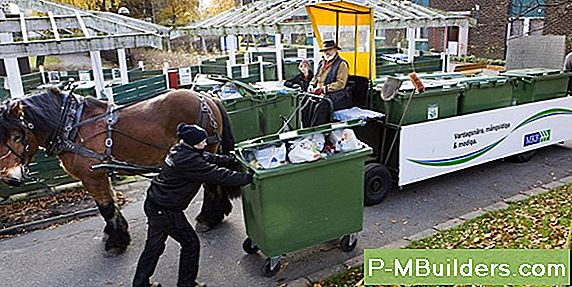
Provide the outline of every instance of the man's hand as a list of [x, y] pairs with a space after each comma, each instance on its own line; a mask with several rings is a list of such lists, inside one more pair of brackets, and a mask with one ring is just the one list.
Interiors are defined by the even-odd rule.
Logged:
[[307, 90], [311, 93], [317, 95], [322, 95], [324, 92], [323, 86], [321, 85], [319, 85], [315, 87], [311, 87]]

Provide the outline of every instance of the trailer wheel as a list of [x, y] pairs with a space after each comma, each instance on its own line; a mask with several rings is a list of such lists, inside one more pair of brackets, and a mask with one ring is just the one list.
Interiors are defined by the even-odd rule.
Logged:
[[365, 166], [364, 175], [364, 204], [367, 206], [375, 205], [381, 203], [389, 193], [392, 187], [391, 180], [391, 175], [388, 169], [384, 166], [378, 163], [369, 163]]
[[534, 151], [530, 151], [522, 153], [508, 157], [508, 160], [512, 162], [521, 163], [527, 162], [531, 160], [534, 156], [536, 153], [535, 149]]
[[258, 252], [259, 250], [259, 248], [254, 244], [250, 238], [246, 238], [244, 241], [242, 246], [244, 251], [248, 254], [254, 254]]

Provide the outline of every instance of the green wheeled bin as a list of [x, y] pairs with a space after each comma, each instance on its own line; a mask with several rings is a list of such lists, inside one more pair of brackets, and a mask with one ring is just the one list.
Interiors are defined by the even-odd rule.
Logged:
[[567, 96], [567, 87], [570, 73], [555, 69], [536, 68], [534, 69], [528, 69], [510, 70], [503, 73], [501, 75], [516, 79], [513, 94], [513, 102], [516, 104], [524, 104], [539, 101], [553, 99]]
[[513, 79], [505, 77], [488, 77], [478, 77], [463, 79], [460, 80], [459, 84], [464, 87], [463, 93], [459, 100], [459, 114], [463, 115], [471, 113], [489, 110], [511, 106], [513, 102]]
[[298, 116], [297, 109], [299, 97], [299, 90], [285, 87], [282, 81], [273, 81], [271, 82], [260, 82], [253, 85], [258, 89], [258, 94], [265, 94], [265, 103], [263, 109], [264, 135], [268, 135], [278, 133], [284, 126], [286, 120], [290, 129], [298, 129]]
[[[305, 59], [297, 57], [292, 57], [290, 58], [285, 58], [283, 62], [283, 75], [284, 79], [290, 79], [300, 74], [300, 72], [298, 68], [300, 64], [300, 63]], [[312, 60], [308, 60], [310, 61], [310, 69], [312, 69], [313, 65]]]
[[450, 117], [458, 115], [458, 102], [464, 87], [436, 81], [423, 81], [426, 89], [423, 93], [417, 92], [408, 77], [400, 77], [399, 79], [403, 80], [403, 84], [394, 98], [386, 103], [379, 97], [384, 83], [378, 84], [375, 88], [376, 92], [370, 102], [372, 110], [378, 111], [386, 114], [388, 121], [393, 124], [399, 124], [406, 125]]
[[224, 100], [223, 103], [228, 113], [230, 120], [234, 137], [237, 142], [262, 136], [265, 134], [264, 121], [262, 117], [265, 100], [264, 96], [255, 95], [236, 99]]
[[268, 170], [257, 169], [250, 163], [247, 155], [250, 150], [282, 142], [292, 141], [304, 136], [319, 133], [328, 133], [336, 129], [334, 123], [305, 130], [301, 130], [266, 137], [238, 144], [238, 159], [243, 167], [254, 171], [255, 179], [252, 184], [243, 188], [242, 197], [243, 211], [246, 227], [247, 238], [243, 245], [244, 251], [250, 254], [260, 251], [268, 257], [263, 268], [265, 275], [272, 276], [280, 269], [280, 257], [285, 254], [317, 245], [332, 240], [341, 239], [342, 250], [349, 252], [357, 246], [357, 233], [362, 230], [363, 213], [364, 163], [372, 149], [366, 146], [358, 150], [337, 154], [308, 163], [289, 164]]
[[201, 92], [206, 92], [216, 87], [222, 87], [225, 83], [230, 82], [236, 86], [238, 93], [243, 97], [231, 99], [222, 100], [224, 106], [229, 116], [235, 140], [238, 142], [251, 138], [259, 137], [264, 135], [264, 122], [262, 118], [261, 119], [263, 106], [265, 102], [265, 98], [259, 94], [255, 88], [248, 84], [239, 81], [233, 80], [225, 76], [217, 75], [210, 75], [200, 74], [195, 77], [192, 87], [194, 91]]
[[[223, 101], [229, 115], [235, 138], [237, 142], [259, 137], [265, 135], [278, 133], [284, 124], [284, 121], [290, 118], [296, 110], [297, 100], [297, 93], [290, 93], [286, 91], [274, 92], [269, 92], [259, 91], [257, 94], [241, 98], [228, 100]], [[291, 119], [290, 124], [294, 129], [297, 128], [297, 114]]]
[[222, 101], [229, 115], [235, 140], [238, 142], [248, 139], [256, 138], [265, 135], [274, 134], [280, 131], [284, 124], [284, 120], [290, 120], [290, 127], [294, 129], [298, 128], [298, 123], [296, 110], [298, 101], [298, 90], [286, 88], [283, 83], [278, 81], [272, 82], [265, 82], [253, 84], [248, 84], [219, 75], [201, 75], [195, 78], [194, 90], [205, 92], [217, 86], [222, 86], [227, 82], [231, 82], [235, 84], [242, 98], [227, 99]]

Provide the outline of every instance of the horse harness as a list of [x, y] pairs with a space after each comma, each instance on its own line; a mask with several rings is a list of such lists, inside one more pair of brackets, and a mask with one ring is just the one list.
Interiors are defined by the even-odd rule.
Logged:
[[218, 125], [215, 118], [213, 113], [206, 100], [204, 95], [199, 93], [198, 96], [200, 103], [200, 111], [196, 122], [207, 131], [209, 130], [205, 128], [207, 123], [212, 127], [214, 134], [207, 137], [207, 145], [217, 144], [221, 142], [221, 138], [217, 131], [218, 131]]
[[[113, 139], [114, 125], [117, 121], [119, 111], [137, 103], [135, 102], [117, 107], [113, 105], [108, 105], [105, 113], [91, 117], [82, 121], [81, 118], [85, 105], [85, 98], [74, 94], [72, 92], [63, 94], [59, 120], [54, 130], [43, 145], [48, 156], [56, 156], [62, 153], [69, 152], [77, 154], [84, 157], [91, 158], [104, 162], [103, 166], [123, 167], [134, 172], [140, 171], [145, 172], [158, 172], [161, 168], [135, 164], [119, 161], [113, 158]], [[100, 153], [92, 150], [74, 141], [78, 135], [80, 127], [96, 121], [104, 118], [106, 125], [105, 153]], [[198, 96], [200, 103], [200, 111], [196, 121], [200, 126], [205, 127], [210, 123], [213, 133], [206, 138], [209, 145], [219, 143], [221, 138], [218, 132], [218, 125], [211, 109], [207, 103], [204, 95], [200, 94]], [[29, 122], [22, 116], [20, 119], [21, 141], [25, 148], [21, 154], [17, 153], [13, 147], [6, 143], [9, 151], [15, 154], [20, 160], [25, 175], [29, 176], [26, 160], [30, 147], [26, 134], [25, 129], [34, 130], [35, 125]], [[154, 147], [158, 147], [151, 144], [143, 142], [132, 137], [132, 139]]]

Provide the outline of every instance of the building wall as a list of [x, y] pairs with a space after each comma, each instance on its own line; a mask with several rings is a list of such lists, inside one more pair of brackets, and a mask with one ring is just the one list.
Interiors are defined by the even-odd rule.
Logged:
[[393, 47], [397, 47], [397, 43], [402, 43], [402, 47], [406, 47], [407, 46], [406, 41], [406, 37], [407, 33], [406, 29], [387, 29], [385, 33], [386, 41], [385, 39], [386, 46]]
[[[477, 57], [496, 58], [504, 58], [505, 54], [506, 33], [507, 31], [509, 6], [510, 0], [430, 0], [429, 6], [438, 9], [446, 11], [472, 11], [478, 4], [481, 10], [477, 12], [473, 11], [473, 17], [477, 18], [477, 27], [473, 27], [469, 29], [469, 36], [468, 51], [469, 55], [476, 55]], [[443, 51], [444, 37], [444, 28], [438, 29], [430, 29], [429, 36], [429, 44], [431, 48], [437, 51]]]
[[567, 35], [567, 53], [572, 52], [572, 1], [560, 0], [548, 0], [545, 14], [544, 33], [546, 35]]

